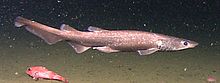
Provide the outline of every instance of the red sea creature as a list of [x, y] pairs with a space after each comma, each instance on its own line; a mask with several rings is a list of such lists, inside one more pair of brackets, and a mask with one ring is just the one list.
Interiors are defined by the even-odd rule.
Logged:
[[27, 74], [32, 77], [32, 78], [36, 80], [40, 79], [44, 79], [55, 80], [61, 81], [65, 83], [68, 83], [68, 81], [64, 78], [61, 76], [57, 74], [52, 71], [50, 71], [44, 67], [40, 66], [35, 66], [31, 67], [26, 70], [26, 74]]
[[207, 83], [216, 83], [216, 78], [212, 76], [208, 76], [207, 81]]

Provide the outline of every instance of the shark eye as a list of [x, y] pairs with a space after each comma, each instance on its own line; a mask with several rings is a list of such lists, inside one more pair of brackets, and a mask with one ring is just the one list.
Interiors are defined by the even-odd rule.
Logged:
[[183, 45], [187, 46], [188, 45], [188, 41], [184, 41], [183, 44]]
[[184, 45], [187, 46], [188, 44], [188, 42], [184, 42]]

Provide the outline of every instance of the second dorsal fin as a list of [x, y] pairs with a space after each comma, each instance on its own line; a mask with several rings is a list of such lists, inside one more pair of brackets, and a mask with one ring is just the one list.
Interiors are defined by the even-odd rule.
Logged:
[[63, 32], [64, 30], [69, 31], [79, 31], [75, 29], [68, 25], [64, 24], [62, 24], [60, 28]]

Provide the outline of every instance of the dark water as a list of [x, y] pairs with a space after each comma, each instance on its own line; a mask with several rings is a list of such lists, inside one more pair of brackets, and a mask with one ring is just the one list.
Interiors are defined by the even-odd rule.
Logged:
[[[70, 82], [79, 83], [206, 83], [207, 76], [213, 76], [220, 81], [220, 9], [219, 11], [220, 1], [216, 0], [195, 0], [185, 1], [173, 0], [169, 1], [163, 0], [113, 0], [108, 1], [88, 0], [82, 0], [69, 2], [65, 1], [53, 0], [42, 1], [36, 0], [35, 1], [31, 0], [12, 1], [2, 0], [0, 7], [0, 65], [1, 69], [0, 70], [0, 82], [5, 83], [30, 83], [34, 81], [24, 73], [27, 67], [38, 65], [46, 66], [49, 69], [57, 72], [67, 78]], [[148, 31], [165, 34], [197, 41], [200, 45], [193, 49], [175, 52], [160, 52], [156, 53], [151, 56], [138, 56], [138, 54], [133, 52], [117, 53], [106, 54], [93, 50], [86, 51], [85, 53], [80, 54], [76, 54], [72, 48], [64, 42], [61, 42], [54, 45], [48, 45], [39, 38], [28, 32], [22, 28], [14, 28], [14, 19], [18, 16], [22, 16], [29, 19], [33, 19], [41, 23], [57, 28], [62, 24], [67, 24], [79, 30], [86, 31], [88, 26], [95, 26], [107, 29], [124, 29]], [[55, 83], [58, 81], [40, 80], [39, 83]]]

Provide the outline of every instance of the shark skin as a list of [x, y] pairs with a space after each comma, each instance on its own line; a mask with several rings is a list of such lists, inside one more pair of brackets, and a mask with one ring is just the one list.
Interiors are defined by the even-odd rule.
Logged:
[[160, 34], [156, 33], [140, 31], [130, 30], [107, 30], [92, 26], [88, 27], [88, 32], [85, 32], [77, 30], [73, 28], [68, 25], [64, 24], [61, 25], [60, 29], [57, 29], [28, 19], [18, 16], [15, 20], [15, 26], [18, 27], [25, 27], [25, 29], [37, 36], [41, 38], [47, 43], [51, 45], [56, 43], [60, 41], [65, 41], [70, 45], [73, 47], [77, 54], [78, 53], [82, 53], [90, 48], [98, 50], [102, 52], [108, 53], [117, 52], [137, 52], [141, 55], [148, 55], [158, 51], [176, 51], [195, 47], [199, 44], [197, 42], [181, 38], [177, 38], [177, 37]]

